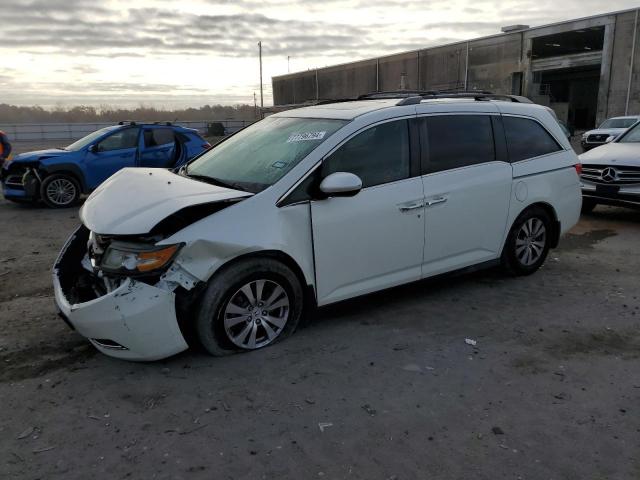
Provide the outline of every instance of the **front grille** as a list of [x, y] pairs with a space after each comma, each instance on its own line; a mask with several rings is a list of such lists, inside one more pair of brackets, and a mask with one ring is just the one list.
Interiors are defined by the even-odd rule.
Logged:
[[592, 143], [604, 143], [606, 140], [610, 135], [606, 134], [592, 134], [587, 137], [587, 142]]
[[630, 166], [590, 165], [582, 165], [582, 173], [581, 177], [586, 180], [597, 183], [617, 185], [640, 184], [640, 167]]

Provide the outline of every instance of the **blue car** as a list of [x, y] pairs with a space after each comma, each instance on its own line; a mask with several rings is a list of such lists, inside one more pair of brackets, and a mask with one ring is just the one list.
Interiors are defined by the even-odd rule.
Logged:
[[82, 193], [89, 193], [116, 172], [125, 167], [144, 167], [177, 168], [210, 147], [209, 143], [200, 136], [196, 130], [168, 123], [145, 124], [133, 122], [121, 122], [117, 125], [107, 127], [92, 133], [66, 147], [18, 154], [10, 161], [5, 161], [0, 176], [4, 197], [15, 202], [37, 202], [41, 199], [48, 207], [61, 208], [75, 205]]

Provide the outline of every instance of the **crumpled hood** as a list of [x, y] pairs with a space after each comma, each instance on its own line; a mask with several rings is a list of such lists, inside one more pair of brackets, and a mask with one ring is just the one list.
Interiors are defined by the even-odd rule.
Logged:
[[39, 160], [43, 158], [49, 158], [63, 156], [73, 152], [57, 149], [46, 149], [37, 151], [27, 152], [15, 155], [13, 159], [14, 162], [27, 161], [35, 161]]
[[640, 143], [619, 143], [613, 142], [598, 147], [580, 155], [579, 158], [582, 164], [613, 165], [640, 166]]
[[587, 136], [592, 134], [599, 135], [617, 136], [627, 130], [625, 129], [627, 128], [609, 128], [607, 129], [596, 129], [585, 132], [583, 135]]
[[89, 196], [80, 211], [80, 218], [85, 226], [96, 233], [106, 235], [127, 235], [146, 234], [156, 225], [171, 214], [189, 206], [247, 197], [254, 194], [247, 192], [225, 188], [190, 179], [159, 168], [125, 168], [113, 175]]

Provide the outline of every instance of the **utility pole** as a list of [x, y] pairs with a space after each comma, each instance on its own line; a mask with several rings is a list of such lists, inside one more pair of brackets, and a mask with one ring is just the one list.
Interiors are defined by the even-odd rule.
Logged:
[[258, 118], [257, 105], [257, 100], [256, 93], [254, 90], [253, 94], [254, 102], [254, 117], [257, 118]]
[[263, 92], [262, 66], [262, 42], [260, 41], [258, 42], [259, 52], [260, 76], [260, 85], [261, 109], [265, 108], [264, 107]]
[[290, 56], [287, 56], [287, 65], [288, 73], [290, 73]]

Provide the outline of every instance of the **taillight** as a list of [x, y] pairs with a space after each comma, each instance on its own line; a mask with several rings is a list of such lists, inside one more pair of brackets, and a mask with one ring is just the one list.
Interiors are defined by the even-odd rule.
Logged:
[[574, 167], [579, 177], [582, 173], [582, 164], [580, 163], [576, 164], [575, 163]]
[[202, 146], [203, 149], [208, 149], [212, 147], [210, 143], [206, 142], [208, 143], [204, 143]]

